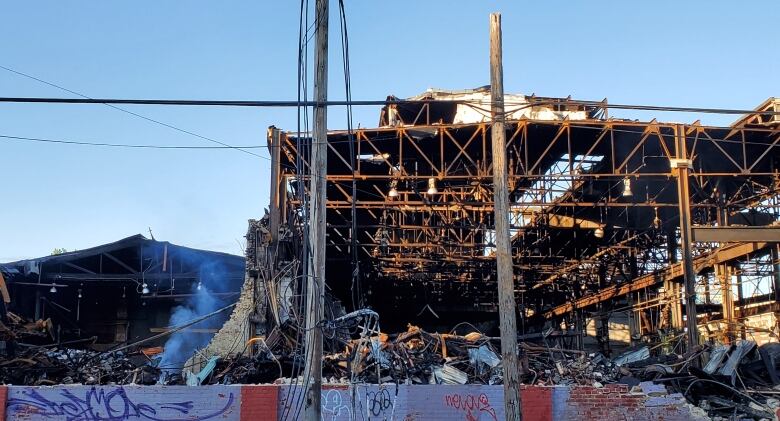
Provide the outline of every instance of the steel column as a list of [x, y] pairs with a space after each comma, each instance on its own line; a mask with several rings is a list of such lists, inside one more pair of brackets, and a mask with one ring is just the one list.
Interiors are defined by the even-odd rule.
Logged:
[[677, 159], [672, 162], [673, 171], [677, 179], [681, 240], [682, 261], [685, 291], [686, 312], [689, 350], [698, 345], [698, 339], [695, 284], [696, 280], [696, 274], [693, 262], [690, 199], [690, 190], [689, 181], [690, 161], [687, 155], [687, 148], [684, 124], [675, 126], [676, 154]]

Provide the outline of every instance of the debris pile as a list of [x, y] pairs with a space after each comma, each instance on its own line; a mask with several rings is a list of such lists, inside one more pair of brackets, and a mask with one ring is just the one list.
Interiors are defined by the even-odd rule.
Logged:
[[683, 397], [706, 412], [714, 419], [774, 419], [774, 414], [780, 407], [780, 343], [769, 343], [759, 346], [753, 341], [744, 340], [731, 344], [711, 344], [697, 347], [683, 354], [664, 353], [660, 350], [662, 343], [653, 347], [643, 346], [625, 353], [610, 360], [601, 354], [522, 343], [521, 348], [533, 378], [525, 377], [525, 383], [541, 385], [589, 385], [600, 387], [609, 383], [620, 383], [639, 388], [654, 384], [655, 394]]
[[621, 378], [631, 374], [599, 353], [588, 353], [583, 351], [548, 347], [522, 343], [520, 348], [525, 351], [525, 357], [521, 361], [531, 376], [526, 376], [525, 383], [540, 385], [586, 385], [601, 386], [607, 383], [617, 383]]
[[[712, 344], [700, 346], [681, 354], [671, 352], [668, 343], [641, 346], [611, 359], [601, 354], [549, 346], [545, 340], [543, 344], [520, 343], [521, 376], [524, 383], [539, 385], [583, 385], [601, 387], [606, 384], [619, 383], [643, 390], [652, 384], [655, 395], [687, 399], [717, 419], [773, 419], [773, 415], [780, 406], [780, 344], [773, 343], [756, 346], [755, 342], [743, 340], [730, 345]], [[501, 384], [503, 380], [498, 340], [475, 331], [466, 335], [431, 333], [410, 325], [406, 332], [394, 335], [380, 334], [347, 341], [343, 351], [327, 355], [323, 362], [323, 374], [329, 383], [363, 382], [368, 383], [432, 384]]]
[[[323, 362], [323, 375], [332, 383], [362, 382], [368, 383], [431, 384], [502, 384], [503, 376], [499, 345], [499, 338], [487, 336], [477, 331], [462, 335], [451, 333], [431, 333], [410, 324], [406, 332], [393, 335], [379, 334], [370, 338], [363, 338], [347, 341], [343, 351], [327, 355]], [[600, 354], [523, 342], [520, 346], [521, 377], [524, 383], [542, 385], [593, 385], [598, 386], [608, 383], [638, 384], [641, 370], [626, 367], [630, 362], [649, 358], [650, 354], [647, 347], [613, 361]]]
[[465, 335], [430, 333], [410, 324], [407, 331], [396, 335], [381, 334], [374, 337], [352, 340], [347, 343], [343, 352], [332, 354], [326, 357], [323, 364], [323, 375], [333, 382], [342, 382], [353, 381], [369, 383], [438, 384], [464, 384], [468, 383], [491, 384], [500, 384], [501, 376], [500, 357], [491, 343], [491, 339], [479, 333]]
[[260, 353], [252, 356], [244, 355], [239, 355], [223, 358], [212, 357], [210, 363], [198, 373], [192, 373], [185, 370], [184, 375], [165, 381], [165, 384], [186, 384], [192, 386], [210, 384], [265, 384], [272, 383], [284, 376], [281, 363], [274, 357], [269, 357], [268, 354]]
[[0, 362], [0, 382], [4, 384], [23, 385], [83, 384], [91, 385], [100, 384], [156, 384], [160, 370], [148, 364], [148, 360], [140, 354], [131, 355], [121, 352], [109, 353], [67, 348], [30, 347], [13, 358]]
[[758, 346], [753, 341], [742, 340], [730, 345], [719, 344], [708, 348], [707, 353], [709, 357], [701, 367], [689, 366], [687, 371], [688, 377], [680, 380], [674, 380], [674, 376], [661, 376], [656, 381], [666, 383], [682, 394], [693, 403], [706, 410], [713, 418], [732, 419], [775, 419], [774, 414], [780, 406], [780, 343], [769, 343]]
[[51, 319], [42, 319], [35, 321], [28, 320], [11, 312], [7, 312], [0, 322], [0, 341], [10, 342], [14, 342], [18, 341], [28, 343], [34, 343], [47, 342], [54, 339], [53, 332], [54, 331]]
[[[611, 359], [601, 354], [549, 345], [546, 334], [541, 334], [537, 343], [522, 341], [519, 350], [522, 383], [538, 385], [582, 385], [599, 387], [613, 383], [620, 383], [644, 392], [649, 386], [655, 395], [687, 399], [716, 419], [771, 419], [780, 406], [780, 343], [770, 343], [759, 346], [753, 341], [744, 340], [729, 344], [705, 344], [680, 355], [671, 351], [677, 348], [666, 342], [638, 347]], [[13, 340], [23, 337], [44, 339], [49, 333], [45, 322], [29, 323], [13, 317], [1, 327], [7, 344], [15, 344], [13, 349], [5, 348], [6, 358], [0, 360], [0, 383], [13, 385], [95, 384], [248, 384], [297, 381], [294, 377], [303, 365], [302, 348], [295, 339], [301, 333], [292, 326], [276, 327], [267, 337], [251, 339], [238, 354], [222, 358], [212, 356], [206, 365], [196, 373], [186, 370], [172, 374], [160, 365], [161, 347], [141, 349], [131, 352], [114, 351], [102, 352], [55, 345], [31, 345]], [[332, 349], [341, 349], [323, 358], [323, 375], [327, 383], [466, 384], [502, 384], [503, 376], [498, 338], [487, 336], [475, 329], [468, 333], [431, 333], [411, 324], [405, 332], [394, 334], [380, 333], [377, 314], [369, 310], [360, 310], [343, 316], [322, 326]]]

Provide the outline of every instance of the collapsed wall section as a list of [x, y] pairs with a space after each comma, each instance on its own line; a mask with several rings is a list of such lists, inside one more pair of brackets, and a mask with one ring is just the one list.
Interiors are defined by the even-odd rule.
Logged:
[[201, 370], [212, 356], [225, 357], [241, 353], [245, 350], [246, 345], [254, 332], [251, 315], [255, 314], [258, 290], [256, 278], [247, 275], [239, 297], [229, 319], [218, 331], [206, 347], [195, 352], [185, 365], [185, 371], [196, 373]]

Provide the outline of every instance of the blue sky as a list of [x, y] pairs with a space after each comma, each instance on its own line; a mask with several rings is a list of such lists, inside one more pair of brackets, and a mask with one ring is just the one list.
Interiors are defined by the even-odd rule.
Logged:
[[[453, 89], [470, 88], [488, 84], [488, 13], [498, 11], [503, 13], [505, 88], [508, 92], [630, 103], [752, 109], [769, 96], [780, 95], [777, 80], [780, 58], [775, 52], [780, 4], [773, 2], [685, 1], [641, 2], [412, 1], [346, 0], [349, 21], [353, 99], [382, 99], [387, 95], [412, 96], [430, 87]], [[294, 99], [296, 95], [296, 57], [299, 4], [293, 1], [135, 1], [129, 2], [83, 1], [4, 1], [0, 7], [0, 64], [94, 97], [197, 99]], [[268, 201], [269, 162], [234, 150], [184, 151], [113, 149], [18, 142], [0, 139], [0, 261], [47, 255], [56, 247], [82, 249], [152, 229], [156, 238], [189, 246], [239, 253], [248, 218], [260, 216]], [[208, 146], [208, 142], [128, 115], [102, 105], [40, 105], [0, 104], [0, 135], [121, 143]], [[132, 111], [223, 142], [238, 145], [264, 145], [267, 126], [295, 129], [295, 109], [250, 109], [128, 106]], [[0, 69], [0, 96], [73, 96], [48, 86]], [[331, 42], [331, 99], [344, 98], [335, 13]], [[691, 122], [698, 118], [709, 124], [728, 124], [736, 117], [625, 113], [620, 116]], [[375, 127], [379, 116], [377, 108], [356, 108], [354, 122]], [[330, 109], [330, 128], [344, 127], [344, 110]]]

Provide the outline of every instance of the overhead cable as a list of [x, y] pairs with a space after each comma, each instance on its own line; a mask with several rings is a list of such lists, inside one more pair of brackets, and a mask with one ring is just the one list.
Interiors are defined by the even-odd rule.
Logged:
[[[37, 138], [6, 135], [0, 135], [0, 138], [11, 140], [61, 144], [89, 146], [125, 148], [154, 149], [174, 149], [197, 150], [232, 149], [238, 148], [231, 146], [208, 146], [186, 145], [162, 145], [140, 144], [121, 144], [115, 143], [93, 142], [78, 141], [43, 138]], [[239, 146], [243, 149], [254, 149], [265, 148], [265, 146], [252, 145], [248, 146]]]
[[[137, 113], [114, 105], [107, 102], [97, 101], [99, 103], [119, 111], [133, 116], [186, 134], [192, 136], [233, 149], [258, 157], [269, 160], [270, 158], [233, 146], [221, 141], [187, 130], [178, 127]], [[5, 66], [0, 65], [0, 68], [13, 73], [36, 81], [78, 96], [85, 100], [94, 101], [94, 99], [79, 92], [66, 88], [62, 86], [39, 78], [10, 68]]]
[[[0, 102], [9, 103], [41, 103], [64, 104], [105, 104], [156, 105], [179, 106], [218, 106], [241, 107], [311, 107], [334, 106], [374, 106], [416, 104], [489, 104], [491, 101], [469, 100], [446, 100], [430, 99], [412, 100], [396, 99], [374, 100], [331, 100], [325, 101], [265, 100], [197, 100], [175, 99], [128, 99], [106, 98], [61, 98], [39, 97], [0, 97]], [[589, 106], [597, 108], [640, 110], [649, 111], [698, 113], [743, 115], [741, 114], [760, 115], [780, 115], [780, 111], [692, 107], [627, 104], [615, 104], [596, 101], [588, 101], [564, 99], [545, 100], [530, 102], [517, 102], [507, 101], [506, 104], [515, 105], [525, 105], [530, 107], [548, 105], [571, 105]]]

